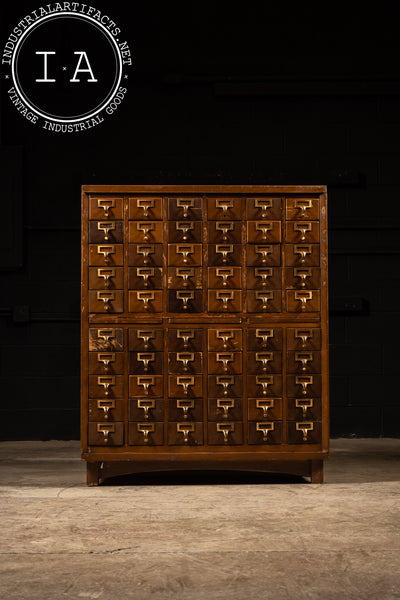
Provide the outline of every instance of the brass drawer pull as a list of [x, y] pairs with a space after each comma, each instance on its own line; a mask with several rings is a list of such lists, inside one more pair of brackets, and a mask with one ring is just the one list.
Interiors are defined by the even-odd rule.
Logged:
[[194, 386], [195, 382], [194, 376], [177, 376], [177, 385], [183, 387], [184, 393], [185, 396], [189, 394], [189, 387]]
[[111, 302], [115, 301], [115, 293], [112, 291], [98, 291], [97, 294], [97, 299], [98, 301], [102, 301], [104, 306], [104, 310], [108, 312], [112, 308], [110, 304]]
[[274, 295], [273, 291], [256, 291], [255, 295], [256, 299], [257, 300], [262, 302], [262, 310], [267, 310], [268, 306], [268, 302], [272, 301], [274, 297]]
[[110, 339], [115, 339], [116, 335], [115, 333], [115, 329], [98, 329], [97, 332], [97, 337], [104, 340], [106, 343], [110, 343]]
[[103, 255], [105, 264], [109, 264], [110, 260], [110, 255], [116, 253], [116, 247], [113, 245], [98, 245], [97, 248], [97, 253]]
[[195, 334], [194, 329], [178, 329], [177, 332], [177, 338], [178, 338], [182, 339], [184, 343], [184, 347], [187, 348], [189, 345], [189, 340], [195, 338]]
[[308, 439], [308, 433], [309, 431], [313, 431], [314, 427], [314, 423], [312, 422], [296, 422], [296, 431], [301, 431], [303, 436], [303, 441], [307, 441]]
[[313, 354], [312, 352], [308, 353], [300, 352], [295, 352], [295, 360], [296, 362], [300, 362], [302, 366], [302, 371], [305, 371], [308, 363], [313, 361]]
[[98, 208], [102, 208], [104, 210], [104, 214], [107, 218], [109, 215], [109, 211], [111, 208], [115, 208], [116, 204], [115, 199], [111, 198], [101, 198], [97, 200], [97, 206]]
[[109, 411], [113, 409], [115, 409], [115, 401], [114, 399], [110, 399], [106, 400], [99, 399], [98, 401], [97, 399], [97, 409], [99, 410], [103, 410], [104, 414], [104, 419], [109, 419]]
[[184, 436], [184, 444], [188, 443], [189, 439], [189, 434], [195, 432], [195, 425], [192, 423], [177, 423], [177, 431], [178, 433], [182, 433]]
[[182, 301], [183, 303], [183, 309], [186, 310], [188, 309], [188, 302], [192, 300], [194, 300], [194, 292], [190, 291], [177, 291], [176, 293], [176, 297], [177, 299]]
[[195, 358], [195, 353], [181, 352], [177, 354], [177, 362], [182, 362], [184, 366], [184, 371], [188, 371], [188, 368], [189, 362], [194, 362]]
[[265, 212], [261, 215], [263, 219], [267, 216], [266, 211], [271, 208], [272, 208], [272, 199], [262, 199], [256, 198], [254, 203], [255, 207], [256, 208], [260, 208]]
[[149, 236], [150, 232], [155, 230], [155, 223], [149, 222], [138, 222], [137, 225], [137, 229], [138, 231], [142, 231], [144, 234], [144, 240], [146, 243], [149, 239]]
[[234, 204], [233, 199], [216, 199], [215, 203], [215, 207], [218, 209], [222, 208], [224, 216], [226, 216], [229, 208], [233, 208]]
[[216, 276], [218, 277], [222, 277], [223, 281], [223, 286], [227, 286], [229, 277], [233, 277], [234, 272], [232, 268], [222, 267], [224, 268], [217, 268], [216, 271]]
[[300, 376], [296, 376], [295, 381], [296, 385], [298, 385], [302, 386], [302, 394], [305, 395], [307, 394], [307, 387], [313, 384], [313, 376], [309, 376], [303, 375]]
[[313, 337], [313, 333], [312, 329], [296, 329], [295, 332], [295, 337], [296, 339], [300, 339], [302, 343], [302, 346], [306, 346], [305, 345], [307, 341], [312, 339]]
[[295, 245], [294, 248], [294, 254], [296, 254], [300, 256], [300, 262], [304, 264], [306, 256], [312, 254], [312, 250], [311, 245]]
[[259, 268], [255, 268], [255, 276], [261, 278], [263, 287], [267, 285], [267, 280], [272, 277], [273, 273], [272, 268], [268, 267], [263, 267]]
[[142, 301], [144, 304], [144, 309], [147, 310], [149, 309], [149, 302], [154, 301], [155, 297], [154, 292], [152, 291], [147, 291], [143, 292], [141, 291], [137, 291], [137, 299], [138, 301]]
[[313, 407], [313, 399], [309, 399], [301, 398], [302, 399], [297, 399], [295, 400], [295, 404], [296, 408], [301, 408], [302, 410], [303, 418], [306, 418], [308, 409]]
[[115, 353], [98, 353], [97, 357], [99, 362], [103, 363], [105, 372], [106, 371], [108, 371], [111, 362], [115, 362]]
[[226, 241], [228, 240], [228, 232], [234, 230], [234, 222], [216, 222], [215, 229], [218, 231], [222, 231], [223, 233], [223, 240]]
[[154, 433], [155, 429], [155, 425], [156, 424], [147, 422], [145, 423], [138, 423], [137, 426], [137, 430], [138, 432], [143, 434], [144, 438], [143, 441], [144, 443], [148, 443], [149, 439], [149, 434]]
[[194, 208], [195, 204], [194, 203], [194, 199], [178, 198], [177, 201], [177, 207], [182, 209], [183, 207], [184, 211], [183, 215], [185, 219], [188, 215], [188, 209], [190, 208]]
[[115, 432], [115, 424], [107, 423], [98, 423], [97, 426], [97, 432], [103, 434], [103, 439], [104, 443], [108, 443], [110, 434]]
[[155, 408], [155, 400], [153, 399], [138, 399], [137, 401], [137, 405], [138, 409], [140, 409], [144, 410], [144, 420], [148, 420], [150, 415], [149, 412], [150, 410]]
[[301, 210], [300, 218], [301, 216], [301, 218], [305, 217], [306, 213], [307, 210], [311, 209], [313, 205], [312, 200], [313, 199], [296, 199], [294, 203], [294, 207]]
[[274, 431], [274, 422], [264, 422], [260, 423], [256, 423], [256, 431], [262, 431], [263, 435], [263, 441], [267, 442], [268, 440], [268, 434], [270, 431]]
[[234, 339], [234, 331], [232, 330], [218, 330], [217, 329], [216, 334], [217, 339], [221, 339], [223, 342], [223, 346], [225, 350], [228, 346], [228, 342], [230, 339]]
[[226, 444], [228, 443], [228, 439], [229, 433], [233, 433], [235, 429], [235, 424], [233, 423], [217, 423], [217, 432], [223, 433], [224, 439], [224, 443]]
[[301, 287], [305, 287], [307, 277], [312, 277], [312, 269], [310, 268], [294, 268], [294, 276], [300, 279], [301, 283]]
[[233, 245], [216, 245], [216, 253], [218, 254], [222, 254], [222, 262], [226, 263], [228, 259], [228, 254], [232, 254], [234, 249], [233, 250]]
[[233, 352], [227, 353], [229, 352], [224, 352], [222, 353], [217, 353], [216, 356], [216, 361], [222, 363], [224, 368], [224, 371], [227, 372], [229, 367], [229, 363], [234, 361], [234, 354]]
[[106, 288], [109, 288], [111, 284], [110, 279], [113, 277], [115, 277], [116, 273], [115, 269], [102, 267], [97, 269], [97, 274], [99, 278], [103, 278], [104, 280], [104, 284]]
[[271, 222], [256, 222], [255, 227], [256, 231], [261, 231], [263, 235], [262, 236], [263, 240], [267, 240], [267, 235], [269, 232], [273, 230], [273, 223]]
[[108, 396], [109, 394], [110, 389], [108, 389], [112, 386], [115, 386], [116, 382], [115, 376], [100, 376], [97, 378], [97, 382], [99, 386], [103, 386], [105, 391], [105, 395]]
[[137, 254], [139, 254], [143, 255], [144, 259], [144, 264], [148, 264], [150, 254], [154, 254], [155, 252], [155, 245], [138, 245], [137, 248]]
[[149, 283], [149, 279], [150, 277], [154, 277], [155, 272], [154, 268], [150, 267], [140, 267], [136, 269], [137, 276], [143, 278], [144, 286], [148, 287]]
[[151, 391], [150, 388], [155, 385], [155, 377], [151, 376], [140, 376], [138, 377], [137, 378], [137, 384], [138, 386], [142, 386], [144, 389], [144, 393], [146, 396], [149, 395], [150, 391]]
[[189, 285], [189, 279], [190, 277], [194, 277], [194, 269], [185, 267], [183, 268], [176, 268], [176, 276], [182, 278], [183, 280], [183, 286], [186, 287]]
[[262, 391], [263, 395], [267, 395], [268, 391], [268, 386], [272, 386], [274, 382], [274, 379], [272, 375], [263, 375], [261, 376], [256, 376], [256, 384], [262, 386]]
[[194, 409], [195, 404], [193, 399], [177, 399], [176, 403], [177, 407], [177, 409], [179, 409], [183, 410], [183, 417], [186, 421], [188, 419], [189, 411], [189, 410]]
[[256, 408], [258, 409], [262, 409], [263, 413], [263, 418], [267, 418], [268, 414], [268, 410], [274, 408], [274, 403], [275, 403], [274, 399], [273, 399], [260, 398], [256, 399]]
[[110, 221], [112, 222], [98, 222], [97, 224], [97, 228], [99, 231], [103, 231], [104, 235], [104, 240], [107, 241], [109, 240], [109, 234], [111, 230], [115, 230], [116, 226], [115, 222]]
[[273, 250], [272, 245], [255, 245], [255, 254], [259, 254], [263, 257], [262, 258], [261, 262], [266, 264], [268, 256], [272, 254]]
[[229, 386], [234, 385], [234, 376], [228, 376], [224, 375], [226, 376], [218, 376], [216, 377], [216, 381], [217, 385], [221, 385], [223, 387], [223, 391], [224, 397], [228, 395], [229, 389], [228, 391]]
[[155, 339], [155, 331], [153, 330], [146, 330], [140, 329], [142, 330], [137, 330], [137, 339], [142, 339], [144, 343], [144, 348], [147, 349], [149, 348], [149, 342], [151, 339]]
[[176, 254], [180, 254], [183, 255], [183, 262], [186, 263], [189, 261], [189, 256], [190, 254], [194, 254], [194, 246], [192, 245], [177, 245], [176, 252]]
[[263, 367], [263, 371], [267, 371], [268, 363], [269, 362], [273, 361], [274, 357], [274, 356], [273, 352], [257, 352], [256, 355], [256, 361], [261, 362]]
[[304, 241], [306, 238], [306, 233], [311, 232], [312, 230], [312, 223], [310, 222], [305, 222], [299, 223], [295, 222], [294, 225], [294, 231], [297, 232], [301, 233], [301, 241]]
[[306, 304], [307, 302], [312, 300], [313, 296], [313, 295], [312, 291], [295, 291], [295, 300], [301, 303], [301, 310], [304, 311], [306, 310]]
[[223, 418], [226, 419], [229, 417], [229, 409], [234, 408], [235, 403], [235, 399], [230, 399], [225, 398], [221, 399], [217, 399], [217, 408], [222, 408], [224, 412], [223, 414]]
[[256, 334], [255, 332], [256, 338], [263, 340], [262, 341], [262, 345], [266, 347], [269, 339], [274, 337], [274, 334], [273, 329], [256, 329]]
[[188, 232], [194, 229], [194, 223], [192, 222], [182, 222], [178, 221], [177, 223], [176, 221], [176, 230], [184, 232], [183, 233], [183, 239], [185, 242], [188, 238]]
[[140, 208], [144, 210], [143, 215], [146, 219], [149, 215], [149, 209], [151, 209], [155, 207], [155, 200], [153, 199], [141, 198], [143, 199], [137, 199], [137, 208]]
[[228, 310], [228, 302], [233, 301], [234, 299], [234, 292], [232, 291], [216, 291], [216, 299], [223, 302], [223, 310]]
[[144, 371], [148, 371], [149, 365], [149, 363], [155, 361], [155, 353], [138, 353], [137, 358], [138, 362], [143, 362], [144, 366]]

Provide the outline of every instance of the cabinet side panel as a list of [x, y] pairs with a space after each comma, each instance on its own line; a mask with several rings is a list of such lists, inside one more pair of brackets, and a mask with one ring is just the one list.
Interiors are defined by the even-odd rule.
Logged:
[[88, 195], [83, 190], [81, 202], [81, 380], [80, 384], [81, 388], [81, 446], [82, 452], [86, 452], [88, 446], [87, 435], [88, 413], [88, 208], [89, 200]]

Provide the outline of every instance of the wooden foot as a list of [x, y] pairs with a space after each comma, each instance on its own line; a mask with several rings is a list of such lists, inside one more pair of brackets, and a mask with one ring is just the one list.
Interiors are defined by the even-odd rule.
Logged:
[[87, 485], [90, 486], [97, 486], [99, 485], [100, 463], [101, 462], [87, 462]]
[[323, 460], [312, 460], [311, 463], [311, 483], [314, 484], [322, 484], [323, 482]]

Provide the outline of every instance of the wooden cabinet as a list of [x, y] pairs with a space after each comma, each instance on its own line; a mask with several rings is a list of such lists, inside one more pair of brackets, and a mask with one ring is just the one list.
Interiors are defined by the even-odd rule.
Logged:
[[113, 475], [152, 470], [199, 469], [246, 469], [301, 474], [321, 483], [324, 459], [328, 457], [329, 426], [328, 421], [327, 192], [324, 186], [83, 186], [82, 199], [82, 458], [87, 461], [89, 486]]

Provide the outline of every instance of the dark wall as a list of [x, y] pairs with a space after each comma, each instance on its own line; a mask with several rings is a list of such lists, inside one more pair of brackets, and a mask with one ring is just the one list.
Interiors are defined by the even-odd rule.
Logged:
[[[81, 134], [56, 134], [38, 130], [15, 112], [8, 99], [5, 84], [2, 95], [2, 182], [0, 248], [4, 268], [0, 273], [0, 406], [2, 439], [79, 438], [80, 188], [81, 184], [190, 183], [328, 184], [330, 232], [331, 410], [331, 435], [394, 436], [400, 435], [400, 410], [396, 383], [399, 358], [400, 316], [399, 256], [400, 206], [399, 164], [400, 108], [399, 40], [397, 22], [388, 2], [368, 12], [350, 14], [347, 5], [314, 8], [312, 3], [247, 2], [236, 9], [224, 2], [129, 3], [120, 1], [95, 3], [96, 8], [107, 9], [121, 24], [135, 55], [126, 98], [117, 113], [98, 127]], [[20, 17], [39, 4], [21, 1], [3, 15], [3, 41]]]

